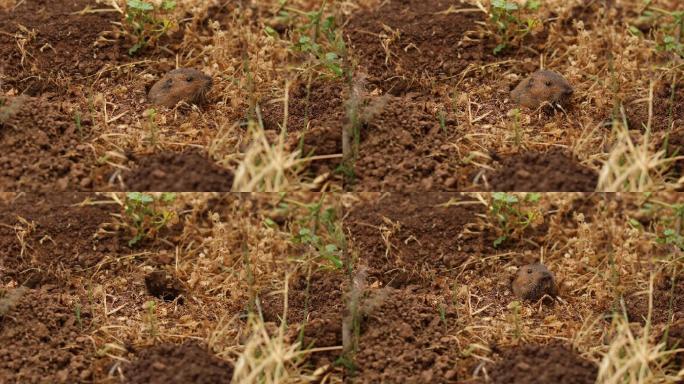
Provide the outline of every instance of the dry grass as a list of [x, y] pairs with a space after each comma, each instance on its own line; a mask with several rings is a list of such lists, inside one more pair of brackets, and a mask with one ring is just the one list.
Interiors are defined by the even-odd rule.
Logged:
[[[506, 154], [520, 150], [543, 151], [555, 147], [568, 148], [585, 165], [601, 173], [600, 190], [663, 190], [682, 185], [678, 178], [665, 177], [670, 153], [664, 153], [661, 143], [665, 136], [678, 134], [682, 118], [663, 112], [663, 98], [654, 100], [654, 91], [681, 82], [681, 57], [657, 49], [664, 33], [660, 28], [672, 19], [662, 18], [651, 31], [654, 36], [638, 36], [631, 27], [645, 8], [643, 1], [625, 0], [604, 7], [601, 15], [582, 12], [583, 1], [546, 0], [534, 15], [547, 20], [546, 50], [521, 58], [500, 57], [497, 61], [471, 65], [461, 74], [444, 79], [431, 72], [416, 80], [424, 87], [425, 108], [431, 112], [444, 111], [445, 117], [458, 122], [459, 133], [440, 149], [449, 161], [466, 165], [465, 175], [492, 166], [488, 158], [481, 164], [468, 161], [473, 155], [491, 152]], [[173, 18], [181, 21], [184, 37], [172, 59], [156, 60], [142, 59], [128, 64], [103, 68], [76, 103], [78, 110], [91, 113], [96, 137], [90, 144], [94, 157], [110, 168], [122, 168], [127, 151], [144, 152], [204, 147], [214, 160], [238, 172], [233, 191], [343, 189], [338, 176], [310, 173], [309, 164], [324, 159], [341, 159], [342, 152], [310, 158], [272, 131], [265, 135], [255, 113], [258, 107], [274, 101], [295, 84], [330, 83], [329, 75], [309, 56], [291, 49], [306, 19], [302, 13], [321, 9], [321, 0], [294, 0], [283, 4], [276, 0], [234, 4], [216, 0], [207, 1], [179, 0]], [[209, 96], [212, 102], [204, 108], [158, 109], [151, 122], [143, 91], [168, 67], [197, 67], [212, 76], [216, 82]], [[508, 92], [529, 70], [547, 68], [563, 73], [575, 88], [574, 107], [553, 115], [525, 110], [514, 119]], [[379, 1], [327, 2], [323, 14], [335, 16], [340, 24], [357, 16], [353, 13]], [[629, 117], [649, 117], [645, 137], [634, 139], [644, 127], [630, 123], [631, 141], [625, 134], [626, 127], [610, 130], [605, 121], [622, 120], [616, 113], [622, 106]], [[265, 32], [265, 26], [282, 26], [278, 11], [290, 12], [291, 33], [275, 37]], [[345, 67], [353, 78], [364, 75], [364, 57], [349, 46], [346, 63], [359, 62], [358, 66]], [[650, 3], [659, 9], [677, 9], [677, 0], [658, 0]], [[298, 136], [312, 127], [289, 125], [286, 134]], [[473, 25], [468, 40], [487, 31], [483, 25]], [[99, 3], [98, 8], [121, 7], [123, 0]], [[489, 9], [490, 1], [468, 1], [475, 7]], [[371, 85], [369, 103], [383, 94]], [[385, 44], [390, 54], [400, 54], [401, 47]], [[157, 126], [154, 146], [150, 142], [150, 125]], [[332, 124], [318, 116], [309, 124]], [[341, 33], [346, 39], [348, 32], [342, 24]]]
[[[323, 216], [314, 214], [333, 207], [342, 219], [345, 208], [384, 197], [377, 194], [205, 194], [180, 194], [172, 206], [183, 225], [182, 232], [164, 241], [165, 231], [157, 243], [173, 245], [159, 250], [144, 247], [102, 257], [98, 264], [84, 271], [58, 268], [59, 278], [73, 288], [74, 305], [90, 316], [84, 332], [96, 363], [107, 367], [104, 380], [118, 382], [137, 352], [155, 344], [197, 340], [234, 365], [234, 380], [247, 383], [341, 383], [344, 369], [359, 363], [356, 359], [363, 350], [368, 324], [395, 291], [382, 285], [364, 268], [369, 255], [352, 242], [341, 246], [343, 262], [353, 269], [330, 273], [330, 264], [315, 246], [293, 241], [303, 228], [317, 228], [323, 244], [333, 242], [339, 234], [325, 229]], [[684, 262], [675, 236], [663, 241], [667, 229], [681, 231], [681, 196], [675, 193], [599, 195], [544, 194], [536, 206], [548, 231], [535, 251], [515, 248], [470, 255], [463, 263], [447, 271], [428, 265], [422, 271], [406, 271], [426, 278], [427, 285], [410, 294], [431, 303], [450, 303], [456, 313], [444, 338], [459, 354], [454, 366], [463, 380], [490, 377], [490, 366], [499, 359], [495, 351], [522, 344], [544, 344], [560, 341], [571, 345], [600, 368], [599, 383], [675, 383], [682, 380], [684, 372], [670, 362], [682, 351], [661, 339], [664, 331], [679, 320], [663, 304], [662, 296], [668, 279], [681, 278]], [[507, 281], [519, 259], [540, 258], [555, 273], [561, 285], [560, 296], [554, 305], [524, 302], [512, 305]], [[302, 309], [303, 294], [319, 306], [338, 305], [340, 345], [318, 346], [297, 338], [298, 332], [320, 319], [321, 307]], [[143, 275], [159, 267], [175, 274], [189, 287], [183, 304], [154, 299], [145, 291]], [[349, 288], [336, 302], [313, 300], [327, 295], [300, 282], [320, 274], [343, 277]], [[384, 260], [393, 260], [405, 239], [398, 238], [401, 223], [387, 219], [381, 227], [373, 228], [387, 244]], [[453, 234], [465, 238], [478, 238], [489, 225], [488, 216], [473, 216], [470, 223]], [[329, 352], [345, 358], [314, 366], [312, 358]], [[115, 204], [123, 195], [103, 195], [84, 204]], [[103, 225], [99, 237], [116, 236], [115, 217], [110, 225]], [[35, 242], [25, 250], [27, 259], [51, 242], [46, 239], [43, 244]], [[635, 312], [635, 303], [648, 296], [648, 312]], [[0, 312], [12, 310], [6, 295], [0, 298]], [[492, 195], [479, 194], [476, 204], [487, 203]], [[606, 321], [605, 315], [613, 312], [612, 321]], [[21, 197], [3, 196], [9, 202]], [[439, 317], [436, 309], [427, 316]]]

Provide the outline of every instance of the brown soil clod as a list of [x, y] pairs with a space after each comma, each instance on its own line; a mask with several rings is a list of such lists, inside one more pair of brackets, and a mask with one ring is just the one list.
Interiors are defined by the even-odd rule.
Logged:
[[84, 331], [91, 325], [92, 315], [84, 310], [76, 317], [73, 305], [79, 298], [65, 294], [57, 294], [45, 289], [26, 289], [21, 297], [16, 300], [5, 316], [0, 317], [0, 383], [64, 383], [91, 382], [96, 370], [92, 364], [96, 354], [89, 339]]
[[0, 163], [0, 184], [5, 191], [22, 190], [22, 191], [87, 190], [92, 188], [94, 180], [93, 165], [87, 165], [87, 160], [92, 160], [87, 145], [82, 144], [84, 139], [89, 137], [92, 124], [89, 119], [82, 119], [80, 125], [75, 124], [74, 116], [69, 114], [67, 105], [53, 103], [41, 97], [14, 96], [16, 97], [0, 97]]
[[502, 166], [493, 173], [489, 179], [491, 191], [527, 191], [548, 192], [552, 191], [565, 192], [590, 192], [595, 191], [599, 176], [591, 169], [579, 164], [577, 158], [561, 149], [554, 149], [543, 153], [531, 152], [513, 155], [502, 160]]
[[535, 301], [541, 299], [545, 294], [553, 297], [557, 295], [557, 287], [554, 274], [541, 264], [537, 263], [519, 267], [512, 282], [512, 289], [515, 295], [521, 299]]
[[558, 104], [567, 104], [573, 92], [573, 88], [564, 77], [556, 72], [545, 70], [540, 70], [535, 72], [516, 86], [511, 93], [512, 100], [516, 103], [527, 108], [534, 109], [544, 104], [550, 104], [554, 106]]
[[164, 271], [154, 271], [145, 276], [145, 283], [147, 290], [150, 295], [154, 296], [166, 301], [173, 301], [179, 298], [178, 302], [182, 304], [184, 299], [180, 296], [186, 292], [186, 290], [182, 282], [176, 277]]
[[179, 68], [169, 72], [152, 86], [149, 92], [148, 97], [153, 104], [171, 108], [181, 101], [198, 104], [206, 101], [206, 94], [211, 89], [212, 83], [212, 78], [196, 69], [188, 68]]
[[126, 185], [126, 190], [141, 191], [173, 191], [177, 192], [190, 191], [230, 191], [233, 183], [233, 173], [229, 170], [218, 165], [205, 154], [199, 151], [192, 150], [180, 153], [166, 152], [134, 158], [137, 164], [130, 173], [124, 175], [124, 181]]
[[561, 384], [591, 384], [595, 382], [599, 369], [591, 362], [582, 358], [572, 348], [562, 345], [550, 345], [546, 346], [534, 345], [524, 345], [505, 351], [500, 361], [492, 369], [490, 375], [494, 384], [513, 383], [542, 384], [554, 383]]
[[203, 346], [193, 342], [187, 342], [181, 345], [162, 344], [143, 350], [140, 354], [139, 359], [131, 364], [124, 372], [127, 382], [131, 384], [184, 384], [188, 383], [205, 384], [227, 384], [231, 382], [233, 369], [232, 365], [217, 357]]

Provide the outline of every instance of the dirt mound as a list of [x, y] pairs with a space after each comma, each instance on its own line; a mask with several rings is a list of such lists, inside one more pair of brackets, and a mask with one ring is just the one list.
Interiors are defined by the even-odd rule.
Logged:
[[190, 150], [182, 153], [166, 152], [132, 158], [136, 165], [130, 173], [124, 175], [124, 181], [126, 185], [126, 190], [139, 191], [174, 191], [181, 192], [186, 191], [190, 192], [213, 191], [231, 191], [234, 176], [231, 171], [218, 165], [203, 153], [196, 150]]
[[[301, 83], [291, 89], [288, 98], [288, 112], [287, 131], [297, 133], [288, 135], [288, 145], [293, 150], [299, 146], [301, 140], [302, 152], [305, 156], [314, 155], [329, 155], [342, 153], [342, 130], [346, 120], [345, 102], [346, 98], [344, 83], [336, 82], [313, 82], [308, 92], [305, 84]], [[276, 98], [263, 104], [262, 115], [265, 129], [279, 133], [284, 121], [284, 95], [278, 95]], [[319, 174], [334, 170], [339, 164], [339, 159], [316, 161], [311, 164], [310, 170]]]
[[[534, 56], [534, 50], [511, 50], [499, 56], [493, 56], [493, 50], [497, 43], [479, 30], [478, 22], [484, 22], [485, 16], [479, 9], [469, 4], [444, 0], [439, 0], [427, 2], [418, 0], [383, 1], [380, 6], [370, 9], [362, 9], [352, 15], [346, 29], [350, 47], [359, 59], [361, 70], [369, 74], [372, 82], [385, 91], [395, 95], [400, 95], [418, 89], [432, 81], [438, 81], [458, 75], [469, 65], [500, 60], [504, 56]], [[547, 31], [536, 36], [529, 36], [524, 43], [534, 49], [545, 43]]]
[[541, 384], [551, 383], [566, 384], [580, 384], [584, 383], [591, 384], [595, 382], [599, 369], [591, 362], [582, 358], [569, 347], [561, 345], [550, 345], [546, 346], [532, 345], [525, 345], [505, 351], [501, 359], [492, 369], [490, 375], [493, 383], [518, 383]]
[[358, 375], [352, 382], [365, 383], [394, 382], [417, 383], [457, 383], [457, 363], [460, 352], [458, 348], [454, 348], [450, 336], [457, 332], [457, 313], [447, 306], [443, 311], [443, 317], [439, 316], [440, 310], [432, 295], [422, 295], [409, 289], [391, 290], [380, 306], [369, 314], [368, 320], [363, 323], [359, 343], [359, 351], [356, 357]]
[[560, 149], [553, 149], [544, 153], [528, 152], [504, 158], [501, 162], [501, 166], [488, 177], [491, 191], [530, 191], [549, 192], [553, 191], [564, 192], [590, 192], [595, 190], [598, 179], [598, 175], [592, 170], [579, 164], [575, 157]]
[[[91, 368], [93, 357], [97, 355], [87, 330], [91, 323], [91, 314], [83, 309], [78, 318], [75, 314], [75, 303], [79, 299], [60, 293], [53, 293], [42, 289], [38, 290], [29, 289], [16, 299], [4, 317], [0, 312], [0, 376], [3, 382], [14, 383], [63, 383], [90, 382], [94, 373]], [[0, 292], [0, 301], [12, 292]]]
[[470, 12], [451, 12], [447, 11], [474, 7], [465, 4], [442, 0], [428, 2], [417, 0], [399, 0], [386, 2], [374, 9], [363, 9], [354, 14], [346, 28], [351, 47], [360, 58], [360, 64], [364, 71], [368, 72], [381, 88], [394, 94], [401, 94], [417, 87], [421, 77], [436, 77], [451, 76], [460, 72], [471, 62], [480, 60], [492, 51], [484, 44], [473, 44], [468, 50], [461, 41], [466, 31], [476, 29], [475, 22], [483, 20], [483, 13], [477, 10]]
[[[654, 286], [653, 297], [653, 310], [651, 314], [651, 322], [654, 324], [666, 324], [670, 322], [672, 318], [677, 319], [684, 318], [684, 278], [679, 275], [672, 286], [673, 280], [669, 277], [663, 278], [662, 281]], [[649, 315], [649, 300], [648, 295], [641, 292], [634, 292], [625, 296], [625, 302], [628, 319], [633, 322], [638, 322], [644, 325]], [[672, 304], [672, 311], [670, 311], [670, 304]]]
[[124, 374], [129, 384], [183, 384], [187, 383], [208, 384], [231, 383], [233, 368], [229, 363], [215, 356], [204, 347], [192, 342], [187, 342], [181, 345], [167, 344], [158, 345], [142, 351], [138, 354], [138, 359], [125, 369]]
[[[342, 346], [342, 319], [344, 315], [345, 306], [343, 296], [347, 286], [344, 274], [339, 270], [321, 270], [312, 274], [309, 282], [304, 275], [294, 278], [289, 287], [288, 294], [288, 311], [287, 315], [288, 323], [294, 324], [299, 323], [303, 324], [303, 329], [290, 329], [290, 335], [294, 343], [300, 331], [304, 330], [302, 344], [307, 348]], [[261, 296], [264, 320], [279, 325], [283, 315], [284, 306], [283, 295], [278, 292]], [[318, 367], [333, 363], [342, 351], [329, 351], [331, 352], [315, 353], [310, 356], [311, 363]]]
[[86, 190], [92, 188], [93, 181], [91, 177], [92, 166], [86, 165], [90, 155], [89, 147], [85, 144], [91, 124], [90, 120], [81, 120], [79, 126], [75, 122], [75, 117], [64, 104], [50, 102], [45, 99], [22, 96], [16, 97], [0, 97], [0, 146], [2, 150], [0, 157], [0, 184], [5, 191], [19, 191]]
[[[0, 56], [7, 59], [0, 61], [0, 73], [5, 74], [7, 82], [22, 92], [27, 92], [34, 95], [47, 90], [59, 90], [64, 77], [75, 79], [81, 79], [94, 74], [106, 64], [116, 63], [126, 52], [117, 45], [99, 38], [107, 31], [112, 31], [114, 27], [112, 22], [118, 22], [120, 15], [116, 12], [79, 12], [93, 5], [91, 0], [35, 0], [19, 2], [17, 7], [5, 12], [0, 11], [0, 28], [3, 32], [0, 36]], [[0, 91], [8, 85], [0, 84]]]
[[445, 117], [443, 128], [438, 116], [429, 111], [428, 104], [408, 97], [397, 97], [389, 100], [382, 112], [362, 128], [359, 156], [354, 168], [356, 179], [354, 189], [361, 191], [378, 191], [435, 190], [444, 191], [455, 190], [458, 185], [458, 160], [449, 151], [454, 147], [448, 144], [458, 135], [455, 120]]
[[394, 287], [418, 282], [430, 275], [429, 271], [436, 268], [453, 268], [465, 261], [470, 254], [480, 254], [488, 247], [486, 237], [479, 235], [469, 240], [461, 234], [467, 224], [476, 222], [475, 214], [484, 212], [483, 206], [476, 202], [459, 205], [439, 206], [451, 200], [464, 202], [464, 198], [457, 194], [436, 193], [426, 194], [404, 194], [394, 193], [374, 202], [360, 204], [353, 208], [345, 221], [356, 248], [365, 256], [360, 261], [370, 267], [370, 274], [387, 283], [391, 282]]
[[117, 252], [120, 248], [119, 237], [95, 237], [103, 222], [111, 222], [112, 205], [76, 205], [87, 199], [102, 200], [96, 196], [79, 193], [54, 193], [46, 195], [28, 194], [20, 196], [12, 202], [0, 205], [0, 248], [6, 251], [6, 255], [0, 258], [0, 270], [5, 271], [1, 276], [4, 282], [14, 279], [19, 283], [35, 286], [48, 282], [68, 282], [70, 274], [85, 270], [92, 267], [109, 254]]
[[[651, 131], [655, 132], [662, 131], [668, 131], [684, 124], [684, 82], [673, 83], [665, 80], [660, 80], [654, 85], [653, 102], [653, 113], [651, 121]], [[644, 101], [644, 94], [639, 94], [637, 100], [631, 102], [625, 103], [625, 111], [630, 129], [641, 130], [649, 123], [649, 108], [648, 97]], [[646, 90], [645, 95], [649, 96]]]

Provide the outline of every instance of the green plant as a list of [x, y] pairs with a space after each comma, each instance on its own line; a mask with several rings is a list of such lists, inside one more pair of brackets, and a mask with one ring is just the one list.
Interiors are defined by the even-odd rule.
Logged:
[[154, 44], [174, 26], [174, 22], [162, 16], [172, 10], [176, 7], [176, 2], [172, 0], [163, 0], [160, 6], [157, 8], [151, 3], [140, 0], [128, 0], [125, 15], [125, 25], [128, 31], [135, 39], [134, 45], [129, 50], [129, 55], [134, 55], [143, 49]]
[[147, 310], [146, 316], [148, 324], [149, 329], [150, 337], [154, 339], [157, 335], [157, 330], [156, 307], [156, 303], [153, 301], [148, 301], [145, 303], [145, 307]]
[[514, 325], [514, 337], [517, 341], [522, 335], [520, 322], [520, 318], [521, 302], [516, 300], [511, 302], [507, 307], [511, 312], [511, 317], [513, 321]]
[[[290, 48], [294, 51], [299, 52], [308, 53], [313, 60], [313, 69], [318, 69], [322, 68], [336, 77], [344, 77], [345, 73], [342, 63], [342, 58], [346, 53], [346, 45], [340, 31], [337, 26], [334, 16], [328, 16], [324, 18], [324, 12], [326, 5], [326, 1], [324, 1], [319, 10], [306, 12], [291, 8], [281, 11], [280, 15], [282, 19], [291, 20], [293, 15], [299, 15], [304, 17], [304, 20], [296, 30], [295, 41]], [[267, 27], [266, 33], [274, 37], [277, 32], [271, 28]]]
[[658, 50], [673, 53], [681, 57], [684, 57], [684, 45], [681, 40], [684, 27], [684, 11], [670, 11], [654, 7], [650, 7], [651, 12], [648, 10], [643, 13], [648, 16], [649, 14], [657, 19], [663, 20], [658, 25], [659, 40], [657, 46]]
[[129, 246], [134, 246], [144, 239], [154, 238], [159, 231], [164, 227], [168, 225], [175, 215], [173, 211], [167, 210], [165, 206], [175, 200], [175, 194], [171, 193], [162, 193], [159, 197], [139, 192], [130, 192], [126, 194], [125, 209], [125, 216], [133, 238], [128, 242]]
[[535, 11], [540, 7], [540, 0], [528, 0], [523, 7], [514, 2], [503, 0], [492, 0], [490, 14], [490, 19], [495, 33], [498, 37], [499, 41], [493, 51], [496, 55], [512, 45], [517, 44], [535, 28], [541, 24], [540, 20], [532, 17], [524, 17], [522, 13], [526, 10]]
[[74, 309], [77, 322], [79, 325], [79, 327], [82, 331], [83, 327], [83, 324], [81, 314], [81, 307], [80, 302], [77, 302], [75, 305], [75, 309]]
[[300, 223], [305, 225], [293, 236], [292, 241], [296, 244], [304, 244], [309, 245], [315, 248], [320, 258], [328, 261], [334, 268], [338, 269], [343, 267], [343, 263], [341, 259], [341, 255], [345, 242], [344, 234], [337, 222], [337, 216], [334, 208], [330, 207], [323, 209], [321, 200], [317, 202], [305, 205], [308, 213], [304, 220]]
[[156, 147], [157, 143], [157, 126], [155, 121], [157, 112], [154, 108], [149, 108], [151, 109], [147, 109], [143, 112], [143, 116], [148, 117], [148, 121], [147, 123], [150, 135], [149, 140], [152, 147]]
[[501, 192], [496, 192], [492, 194], [491, 202], [489, 206], [489, 213], [490, 217], [499, 231], [499, 235], [493, 242], [494, 247], [497, 247], [507, 240], [522, 233], [527, 228], [541, 218], [540, 212], [532, 206], [539, 202], [541, 195], [538, 193], [528, 193], [521, 201], [518, 196]]

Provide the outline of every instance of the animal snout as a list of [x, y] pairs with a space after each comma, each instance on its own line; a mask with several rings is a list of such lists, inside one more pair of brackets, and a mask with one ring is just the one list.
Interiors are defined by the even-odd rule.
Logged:
[[547, 272], [543, 272], [541, 278], [542, 281], [548, 281], [552, 280], [552, 278], [551, 274]]
[[570, 97], [574, 92], [575, 91], [571, 88], [566, 88], [563, 93], [564, 96], [566, 97]]

